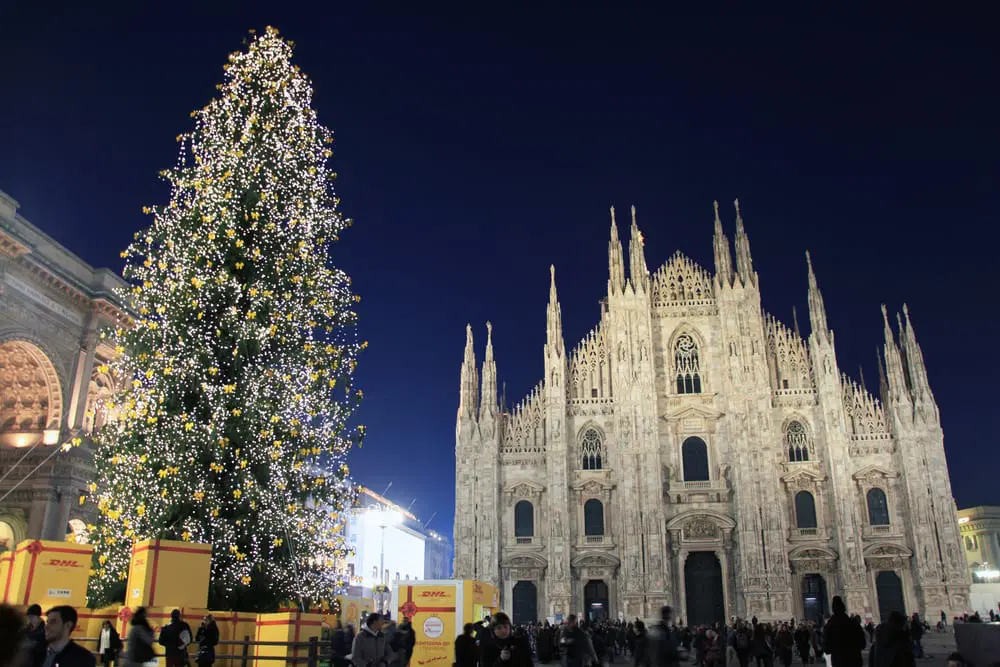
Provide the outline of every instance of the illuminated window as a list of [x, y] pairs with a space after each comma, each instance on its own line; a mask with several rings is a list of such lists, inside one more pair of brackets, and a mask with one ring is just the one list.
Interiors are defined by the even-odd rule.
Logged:
[[685, 394], [702, 393], [702, 384], [700, 374], [700, 358], [698, 345], [692, 336], [688, 334], [681, 334], [677, 339], [674, 345], [674, 367], [676, 382], [676, 389], [678, 394]]
[[8, 523], [4, 521], [0, 521], [0, 551], [12, 550], [15, 545], [15, 537], [13, 527]]
[[583, 470], [599, 470], [603, 469], [603, 455], [604, 451], [603, 440], [599, 432], [595, 429], [591, 428], [586, 430], [583, 435], [581, 442], [582, 458], [582, 466]]
[[809, 447], [808, 436], [804, 426], [799, 421], [792, 421], [787, 425], [785, 435], [785, 440], [788, 450], [789, 461], [794, 462], [809, 461]]

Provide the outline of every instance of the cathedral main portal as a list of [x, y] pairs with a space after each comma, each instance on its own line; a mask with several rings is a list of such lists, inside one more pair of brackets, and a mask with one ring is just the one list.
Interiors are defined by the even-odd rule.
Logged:
[[690, 553], [686, 559], [684, 569], [686, 596], [686, 623], [690, 626], [704, 625], [709, 626], [717, 622], [725, 624], [725, 610], [722, 566], [716, 554], [710, 551], [696, 551]]

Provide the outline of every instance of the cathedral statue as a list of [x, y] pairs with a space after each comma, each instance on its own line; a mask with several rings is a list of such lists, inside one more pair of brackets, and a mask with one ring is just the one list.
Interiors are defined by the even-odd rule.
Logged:
[[[927, 597], [920, 572], [938, 566], [936, 549], [925, 549], [923, 535], [939, 534], [949, 565], [962, 562], [957, 518], [927, 508], [953, 506], [949, 476], [927, 468], [945, 459], [942, 431], [922, 352], [908, 310], [893, 324], [883, 308], [881, 397], [837, 367], [837, 350], [811, 257], [807, 252], [801, 279], [809, 307], [808, 335], [761, 309], [765, 287], [754, 268], [747, 231], [737, 208], [732, 243], [717, 207], [711, 237], [713, 264], [710, 271], [678, 251], [652, 272], [647, 265], [642, 234], [634, 217], [622, 236], [612, 210], [606, 293], [593, 328], [577, 344], [565, 345], [554, 268], [550, 272], [544, 348], [539, 351], [539, 382], [512, 411], [499, 404], [493, 338], [487, 331], [485, 361], [477, 366], [475, 341], [469, 331], [460, 375], [456, 451], [456, 497], [480, 497], [485, 491], [529, 503], [532, 512], [514, 512], [500, 502], [479, 507], [479, 512], [496, 512], [494, 534], [456, 543], [457, 578], [471, 578], [469, 551], [505, 562], [521, 554], [558, 558], [550, 570], [558, 577], [564, 562], [601, 562], [568, 588], [568, 614], [600, 608], [612, 618], [627, 611], [643, 561], [661, 571], [648, 574], [665, 580], [663, 596], [692, 611], [689, 624], [710, 624], [752, 609], [763, 621], [805, 616], [805, 576], [823, 576], [827, 598], [847, 581], [853, 598], [878, 611], [876, 579], [884, 560], [862, 556], [901, 541], [916, 546], [902, 564], [914, 598], [906, 609], [937, 617], [943, 609], [918, 607]], [[678, 570], [673, 577], [650, 555], [649, 536], [668, 530]], [[965, 582], [955, 582], [941, 598], [948, 616], [962, 614], [969, 595]], [[540, 593], [536, 603], [525, 608], [523, 593], [501, 600], [501, 607], [517, 616], [526, 609], [548, 609], [553, 602]], [[476, 513], [458, 507], [454, 534], [464, 536]], [[905, 473], [931, 482], [912, 485], [887, 483]], [[515, 583], [501, 575], [500, 594], [507, 597]], [[854, 478], [868, 476], [877, 481], [861, 490]], [[698, 576], [698, 591], [685, 589], [689, 574]], [[483, 479], [498, 479], [499, 489], [482, 489]], [[722, 599], [723, 605], [700, 605], [698, 599]], [[485, 417], [497, 425], [494, 431], [479, 428]], [[819, 599], [820, 609], [829, 612], [830, 599]], [[545, 488], [542, 493], [524, 494], [522, 488]], [[770, 266], [768, 276], [790, 269]], [[804, 473], [816, 482], [796, 484]], [[842, 335], [860, 336], [854, 326]], [[723, 572], [733, 573], [724, 587]]]

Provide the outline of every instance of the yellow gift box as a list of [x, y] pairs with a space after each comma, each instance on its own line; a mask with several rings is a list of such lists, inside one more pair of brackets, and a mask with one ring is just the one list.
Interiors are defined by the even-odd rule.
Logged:
[[88, 545], [70, 544], [60, 541], [25, 540], [19, 544], [13, 553], [13, 561], [8, 572], [5, 588], [5, 598], [9, 604], [20, 605], [38, 604], [45, 610], [56, 605], [68, 605], [79, 608], [86, 605], [87, 589], [94, 548]]
[[[220, 634], [220, 641], [229, 641], [244, 642], [248, 637], [250, 642], [255, 641], [257, 613], [226, 611], [210, 611], [214, 618]], [[227, 645], [217, 647], [217, 655], [234, 655], [238, 656], [242, 655], [243, 645]], [[223, 667], [230, 664], [239, 666], [240, 662], [239, 658], [231, 660], [217, 658], [215, 665], [219, 667]], [[248, 657], [253, 657], [253, 649], [252, 644], [249, 648]]]
[[411, 665], [420, 666], [453, 663], [455, 637], [460, 634], [464, 624], [481, 620], [485, 615], [497, 611], [499, 599], [496, 589], [482, 582], [471, 580], [410, 580], [405, 582], [395, 581], [395, 594], [398, 598], [397, 619], [407, 618], [411, 620], [416, 639]]
[[131, 607], [160, 607], [167, 606], [201, 609], [207, 607], [212, 545], [163, 540], [145, 540], [136, 543], [133, 547], [126, 591], [126, 604]]
[[[316, 613], [284, 612], [257, 615], [255, 642], [274, 642], [307, 643], [311, 637], [315, 637], [322, 642], [323, 615]], [[284, 659], [307, 658], [309, 654], [308, 646], [297, 647], [283, 646], [262, 646], [258, 644], [255, 648], [255, 657]]]
[[12, 572], [12, 567], [14, 555], [10, 550], [0, 554], [0, 602], [7, 602], [7, 600]]

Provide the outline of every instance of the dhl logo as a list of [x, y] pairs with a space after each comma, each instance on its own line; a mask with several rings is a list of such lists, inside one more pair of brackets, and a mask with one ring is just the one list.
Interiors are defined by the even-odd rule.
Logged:
[[446, 597], [446, 592], [442, 591], [422, 591], [420, 596], [426, 598], [442, 598]]
[[48, 566], [53, 567], [61, 567], [78, 568], [83, 566], [76, 561], [72, 560], [54, 559], [50, 559], [47, 564]]
[[437, 656], [424, 660], [417, 661], [419, 665], [425, 665], [440, 661], [447, 659], [447, 656]]
[[140, 559], [135, 559], [132, 564], [133, 568], [141, 566], [145, 564], [145, 562], [143, 559], [139, 558]]

